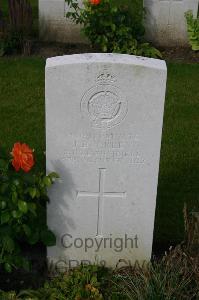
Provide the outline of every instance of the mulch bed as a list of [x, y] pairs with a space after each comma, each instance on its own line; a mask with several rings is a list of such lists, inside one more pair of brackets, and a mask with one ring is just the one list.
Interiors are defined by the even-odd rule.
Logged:
[[[32, 51], [32, 55], [40, 56], [41, 57], [46, 58], [55, 56], [68, 55], [78, 53], [91, 53], [100, 52], [99, 49], [93, 48], [90, 45], [86, 44], [72, 44], [52, 43], [42, 42], [38, 43], [38, 42], [34, 44]], [[172, 61], [184, 63], [199, 63], [199, 51], [196, 52], [192, 51], [190, 47], [185, 47], [187, 48], [160, 48], [161, 54], [162, 52], [163, 58], [167, 61]]]
[[187, 47], [188, 48], [174, 48], [160, 49], [162, 53], [164, 59], [168, 61], [172, 61], [188, 63], [199, 63], [199, 51], [192, 51], [192, 49]]

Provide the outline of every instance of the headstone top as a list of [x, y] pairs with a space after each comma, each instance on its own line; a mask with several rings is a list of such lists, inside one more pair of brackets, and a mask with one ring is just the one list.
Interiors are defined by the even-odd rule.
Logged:
[[48, 58], [46, 63], [46, 67], [52, 67], [61, 66], [69, 64], [79, 64], [88, 62], [91, 63], [117, 63], [126, 64], [130, 65], [147, 67], [157, 69], [166, 70], [166, 64], [163, 60], [144, 57], [124, 54], [112, 53], [87, 53], [83, 54], [77, 54], [60, 56], [49, 58]]

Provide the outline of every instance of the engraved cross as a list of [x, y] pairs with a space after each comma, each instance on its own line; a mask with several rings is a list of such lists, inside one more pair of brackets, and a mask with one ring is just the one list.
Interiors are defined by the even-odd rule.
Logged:
[[77, 192], [77, 197], [97, 197], [98, 199], [98, 203], [97, 226], [97, 236], [101, 236], [102, 235], [103, 223], [103, 218], [104, 202], [104, 198], [112, 197], [113, 198], [122, 198], [126, 197], [126, 192], [105, 192], [104, 189], [106, 177], [106, 169], [102, 168], [100, 168], [99, 171], [99, 188], [98, 192], [91, 192], [81, 191]]

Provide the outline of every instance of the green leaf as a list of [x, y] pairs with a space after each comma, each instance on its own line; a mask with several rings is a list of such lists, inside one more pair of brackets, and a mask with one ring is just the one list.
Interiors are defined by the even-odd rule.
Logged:
[[31, 234], [31, 229], [29, 228], [30, 227], [25, 224], [23, 224], [23, 228], [26, 235], [27, 236], [29, 237]]
[[14, 240], [9, 236], [4, 236], [2, 240], [3, 246], [3, 247], [7, 252], [12, 253], [14, 251], [15, 245]]
[[34, 199], [36, 197], [37, 193], [37, 189], [35, 188], [29, 188], [29, 193], [32, 199]]
[[12, 202], [14, 203], [18, 202], [17, 201], [18, 196], [16, 191], [13, 191], [12, 194]]
[[93, 285], [97, 284], [97, 280], [96, 276], [92, 276], [91, 280], [90, 281], [92, 285]]
[[43, 182], [45, 185], [45, 186], [49, 187], [53, 184], [52, 183], [51, 179], [47, 176], [43, 178]]
[[5, 201], [1, 201], [0, 203], [0, 207], [2, 210], [6, 208], [6, 202]]
[[36, 208], [37, 208], [35, 203], [31, 202], [29, 203], [28, 204], [28, 210], [35, 216], [37, 216], [36, 212]]
[[15, 179], [13, 182], [13, 183], [15, 186], [19, 186], [20, 182], [18, 179]]
[[37, 192], [36, 197], [39, 198], [40, 198], [41, 193], [40, 192], [37, 188]]
[[28, 210], [28, 206], [26, 202], [21, 200], [19, 200], [18, 203], [18, 207], [21, 212], [26, 213]]
[[51, 172], [51, 173], [47, 175], [51, 178], [60, 178], [60, 176], [55, 172]]
[[9, 263], [5, 263], [4, 266], [4, 268], [7, 273], [11, 273], [12, 271], [12, 267]]
[[7, 212], [2, 212], [1, 215], [1, 224], [4, 224], [9, 222], [10, 218], [10, 214]]
[[116, 30], [116, 25], [115, 24], [111, 24], [111, 28], [113, 32], [114, 31]]
[[54, 246], [56, 243], [56, 238], [53, 232], [47, 229], [48, 230], [43, 230], [41, 233], [40, 237], [42, 242], [47, 246]]
[[11, 211], [13, 212], [11, 213], [14, 218], [18, 219], [22, 216], [22, 212], [20, 211], [19, 211], [13, 210], [15, 211]]

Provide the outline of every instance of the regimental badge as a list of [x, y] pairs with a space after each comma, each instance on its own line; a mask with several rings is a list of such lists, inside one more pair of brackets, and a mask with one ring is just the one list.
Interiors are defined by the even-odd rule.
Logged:
[[119, 88], [115, 86], [117, 80], [115, 76], [109, 71], [107, 67], [104, 67], [103, 71], [97, 76], [96, 81], [96, 85], [91, 88], [86, 92], [82, 98], [81, 103], [81, 111], [85, 118], [88, 118], [91, 126], [96, 128], [107, 129], [120, 124], [125, 117], [127, 113], [128, 107], [127, 102], [122, 92]]

